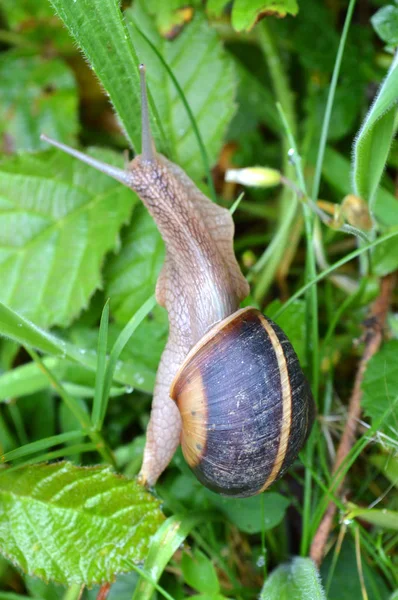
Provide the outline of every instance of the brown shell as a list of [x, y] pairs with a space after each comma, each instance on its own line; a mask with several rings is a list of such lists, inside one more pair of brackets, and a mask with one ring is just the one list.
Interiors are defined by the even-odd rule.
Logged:
[[183, 429], [181, 440], [183, 453], [190, 467], [205, 486], [224, 495], [240, 497], [249, 496], [263, 491], [284, 473], [294, 461], [308, 437], [314, 418], [314, 404], [310, 389], [291, 344], [281, 329], [258, 310], [250, 307], [238, 311], [213, 327], [190, 352], [177, 374], [171, 387], [171, 397], [176, 401], [182, 417]]

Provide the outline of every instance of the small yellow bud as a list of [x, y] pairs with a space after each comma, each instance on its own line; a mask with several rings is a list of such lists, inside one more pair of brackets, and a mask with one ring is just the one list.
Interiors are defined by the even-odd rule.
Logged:
[[265, 188], [277, 186], [281, 183], [281, 175], [279, 171], [274, 169], [263, 167], [248, 167], [250, 168], [236, 169], [230, 169], [226, 171], [225, 180], [228, 182], [233, 182], [252, 187], [260, 187]]

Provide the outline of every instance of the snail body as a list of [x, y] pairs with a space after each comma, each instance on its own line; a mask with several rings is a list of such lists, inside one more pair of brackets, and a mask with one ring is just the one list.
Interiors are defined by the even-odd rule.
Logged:
[[116, 179], [135, 191], [152, 215], [166, 246], [165, 261], [156, 286], [157, 302], [166, 308], [169, 318], [169, 337], [158, 368], [140, 480], [144, 484], [152, 486], [169, 463], [181, 439], [186, 460], [197, 476], [208, 487], [225, 495], [246, 496], [262, 491], [288, 468], [305, 442], [313, 420], [313, 399], [293, 349], [280, 328], [254, 309], [239, 310], [240, 302], [249, 294], [249, 286], [241, 272], [233, 250], [234, 224], [229, 211], [215, 204], [199, 190], [182, 169], [156, 152], [150, 133], [144, 72], [140, 66], [142, 99], [142, 152], [123, 170], [106, 164], [44, 136], [44, 140]]

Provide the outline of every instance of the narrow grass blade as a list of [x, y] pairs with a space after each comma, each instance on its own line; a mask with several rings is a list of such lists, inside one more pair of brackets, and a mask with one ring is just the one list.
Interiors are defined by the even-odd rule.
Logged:
[[[59, 450], [54, 451], [46, 453], [28, 460], [26, 462], [7, 468], [5, 472], [9, 473], [9, 472], [20, 469], [29, 465], [48, 462], [54, 460], [71, 456], [78, 454], [82, 454], [88, 452], [98, 451], [98, 444], [90, 442], [67, 446]], [[0, 470], [0, 478], [2, 472]]]
[[375, 195], [384, 169], [389, 152], [394, 132], [395, 107], [398, 101], [398, 55], [396, 55], [385, 79], [362, 125], [354, 145], [353, 154], [353, 180], [356, 194], [369, 202], [370, 210], [374, 208]]
[[325, 278], [333, 272], [348, 262], [356, 258], [365, 252], [394, 237], [398, 236], [398, 230], [396, 230], [378, 238], [372, 242], [363, 246], [347, 255], [323, 271], [310, 281], [309, 281], [290, 297], [280, 309], [273, 315], [273, 319], [277, 319], [294, 301], [305, 293], [309, 288]]
[[317, 201], [318, 197], [324, 157], [328, 135], [332, 112], [335, 94], [342, 60], [349, 28], [351, 23], [352, 16], [356, 0], [350, 0], [346, 15], [343, 30], [340, 39], [339, 46], [334, 66], [332, 78], [330, 85], [323, 123], [317, 158], [312, 190], [312, 197], [313, 203]]
[[101, 408], [101, 412], [99, 420], [99, 427], [101, 427], [105, 416], [108, 402], [110, 389], [120, 355], [135, 330], [156, 304], [156, 300], [154, 296], [151, 296], [133, 316], [124, 328], [118, 337], [111, 351], [104, 376], [103, 395]]
[[99, 428], [101, 414], [104, 412], [102, 407], [104, 386], [106, 367], [107, 348], [108, 336], [109, 314], [109, 298], [103, 308], [100, 324], [97, 351], [97, 367], [94, 398], [92, 410], [92, 424], [95, 430]]
[[87, 432], [80, 430], [72, 431], [42, 439], [25, 445], [6, 453], [0, 457], [0, 462], [4, 462], [4, 463], [37, 453], [52, 447], [69, 442], [75, 439], [80, 439], [86, 436]]
[[144, 580], [143, 576], [137, 584], [133, 595], [132, 600], [150, 600], [155, 588], [155, 584], [159, 581], [161, 574], [173, 555], [181, 545], [192, 529], [202, 522], [209, 520], [209, 513], [198, 513], [180, 518], [177, 516], [173, 516], [167, 519], [154, 536], [145, 561], [143, 570], [150, 576]]
[[[44, 331], [22, 316], [0, 302], [0, 336], [5, 336], [22, 345], [32, 347], [42, 352], [56, 356], [62, 359], [69, 359], [82, 365], [88, 369], [95, 372], [97, 368], [97, 357], [96, 352], [82, 348], [76, 346]], [[154, 377], [152, 373], [140, 369], [140, 377], [136, 376], [131, 364], [123, 364], [117, 364], [115, 375], [115, 379], [120, 383], [131, 386], [149, 393], [153, 390]]]

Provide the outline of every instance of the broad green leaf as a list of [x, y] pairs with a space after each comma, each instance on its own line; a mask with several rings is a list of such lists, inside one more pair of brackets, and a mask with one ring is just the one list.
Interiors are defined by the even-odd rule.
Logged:
[[189, 586], [196, 590], [205, 594], [216, 594], [219, 592], [220, 588], [216, 571], [214, 565], [206, 555], [198, 549], [195, 549], [192, 556], [184, 552], [181, 562], [182, 573], [185, 581]]
[[107, 468], [99, 467], [82, 468], [63, 462], [27, 467], [9, 474], [6, 469], [0, 473], [0, 549], [3, 554], [26, 573], [65, 584], [78, 583], [89, 585], [103, 581], [112, 581], [115, 575], [126, 570], [126, 560], [133, 562], [141, 561], [146, 556], [151, 539], [164, 518], [159, 508], [159, 502], [134, 481], [114, 474]]
[[298, 11], [298, 7], [297, 0], [235, 0], [232, 9], [232, 26], [236, 31], [249, 30], [255, 25], [257, 21], [263, 17], [271, 14], [280, 17], [285, 17], [287, 14], [296, 15]]
[[[352, 193], [352, 178], [350, 162], [342, 155], [330, 147], [327, 147], [325, 154], [325, 159], [323, 163], [322, 173], [325, 180], [343, 196]], [[383, 187], [379, 187], [377, 191], [373, 211], [375, 217], [380, 224], [386, 227], [398, 225], [398, 202], [394, 195], [389, 192]]]
[[221, 149], [224, 135], [229, 122], [234, 114], [235, 80], [232, 58], [226, 53], [215, 32], [201, 15], [197, 14], [176, 39], [171, 42], [163, 39], [155, 28], [153, 16], [149, 13], [143, 0], [136, 0], [132, 9], [126, 11], [126, 18], [131, 36], [141, 61], [146, 64], [148, 81], [171, 151], [172, 159], [184, 169], [191, 177], [199, 179], [205, 174], [203, 161], [198, 158], [199, 154], [198, 144], [189, 118], [178, 93], [170, 77], [152, 49], [136, 28], [142, 31], [162, 55], [176, 77], [191, 108], [199, 129], [211, 163], [214, 163]]
[[[130, 141], [137, 152], [141, 147], [141, 138], [139, 75], [138, 69], [139, 61], [130, 37], [127, 33], [123, 16], [120, 9], [118, 0], [78, 0], [50, 0], [56, 12], [85, 54], [98, 78], [108, 93], [119, 117], [122, 125]], [[152, 122], [153, 133], [159, 150], [164, 151], [165, 147], [164, 140], [161, 135], [158, 123], [153, 117]], [[150, 109], [152, 117], [155, 112]]]
[[350, 503], [349, 502], [346, 518], [351, 519], [359, 518], [359, 519], [376, 526], [386, 529], [398, 530], [398, 512], [387, 509], [369, 509], [358, 507]]
[[322, 587], [320, 576], [313, 561], [308, 558], [295, 557], [289, 563], [283, 564], [276, 568], [269, 576], [264, 585], [260, 595], [260, 600], [327, 600]]
[[393, 62], [385, 79], [364, 121], [356, 139], [353, 150], [353, 180], [355, 193], [367, 201], [372, 211], [374, 208], [375, 196], [383, 171], [384, 171], [394, 132], [395, 108], [398, 98], [398, 56]]
[[55, 59], [50, 60], [39, 55], [31, 56], [13, 52], [3, 52], [0, 56], [0, 80], [2, 84], [0, 88], [0, 133], [8, 150], [14, 152], [24, 150], [36, 150], [44, 147], [44, 143], [40, 141], [40, 134], [44, 131], [51, 136], [72, 145], [76, 143], [76, 136], [78, 129], [78, 100], [77, 87], [71, 70], [63, 61]]
[[122, 231], [122, 247], [119, 253], [110, 257], [107, 263], [104, 276], [106, 295], [111, 298], [111, 307], [112, 313], [119, 322], [126, 323], [147, 298], [154, 294], [157, 278], [163, 263], [164, 255], [164, 245], [152, 218], [144, 207], [140, 205], [135, 209], [130, 225]]
[[280, 523], [283, 519], [290, 502], [286, 497], [274, 492], [268, 492], [248, 498], [238, 499], [226, 498], [205, 490], [206, 495], [218, 509], [222, 511], [227, 518], [243, 532], [252, 534], [271, 529]]
[[389, 600], [398, 600], [398, 589], [390, 596]]
[[[0, 164], [0, 185], [1, 189], [0, 206], [0, 276], [2, 283], [0, 291], [0, 300], [33, 321], [38, 325], [46, 327], [56, 324], [65, 326], [86, 306], [93, 293], [102, 284], [101, 269], [106, 253], [118, 247], [120, 227], [128, 221], [136, 197], [130, 190], [72, 158], [59, 152], [49, 152], [30, 156], [24, 155]], [[95, 150], [90, 153], [111, 162], [117, 162], [118, 158], [113, 153]]]
[[388, 5], [379, 9], [371, 18], [371, 22], [376, 32], [383, 41], [390, 46], [394, 46], [398, 45], [398, 6]]
[[167, 564], [173, 555], [181, 545], [192, 529], [202, 522], [206, 522], [211, 516], [207, 513], [192, 513], [187, 516], [180, 518], [176, 516], [169, 517], [161, 526], [153, 537], [144, 564], [143, 571], [149, 576], [148, 579], [141, 577], [133, 594], [132, 600], [151, 600], [156, 584], [160, 578]]
[[[391, 436], [392, 440], [396, 440], [397, 433], [398, 413], [398, 406], [396, 401], [398, 397], [398, 340], [392, 340], [384, 344], [381, 349], [370, 361], [366, 369], [362, 387], [363, 391], [362, 406], [365, 413], [368, 416], [374, 421], [380, 418], [393, 408], [392, 413], [384, 422], [382, 430], [387, 436]], [[389, 438], [383, 438], [386, 444]]]

